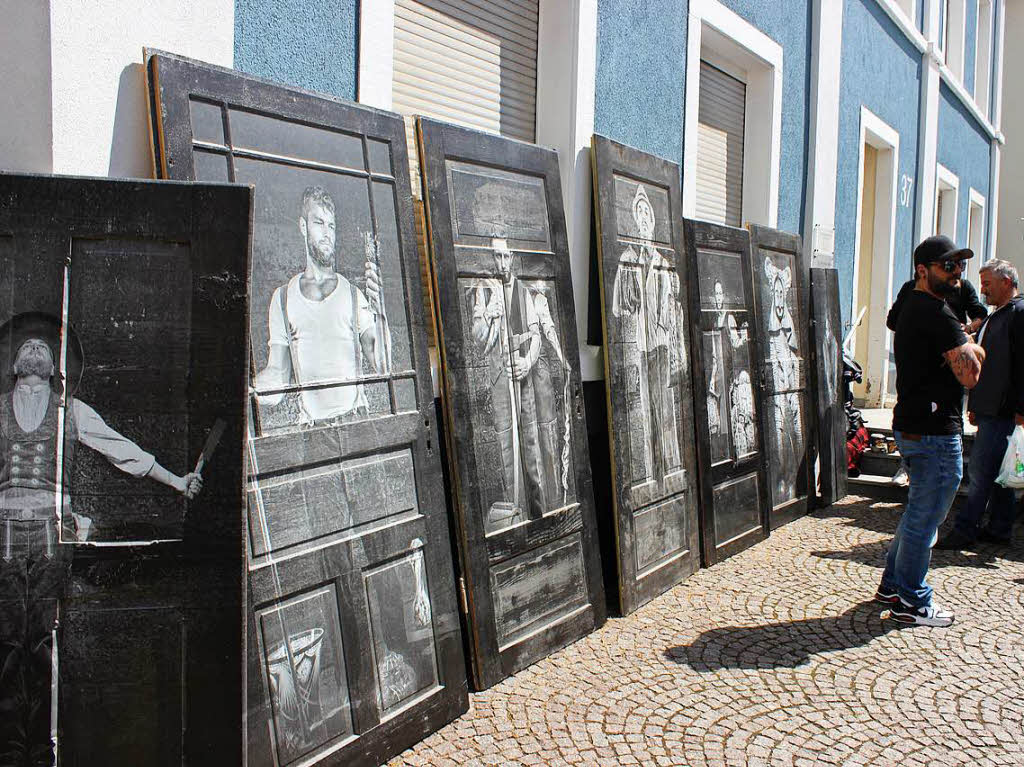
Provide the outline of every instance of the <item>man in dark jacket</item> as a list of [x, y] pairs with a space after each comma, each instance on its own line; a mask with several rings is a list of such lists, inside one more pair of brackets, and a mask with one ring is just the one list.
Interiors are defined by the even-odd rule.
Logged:
[[[977, 428], [969, 466], [970, 484], [967, 505], [957, 515], [953, 529], [938, 542], [935, 548], [957, 550], [969, 547], [977, 540], [1004, 545], [1009, 543], [1014, 516], [1014, 492], [994, 483], [1015, 424], [1024, 424], [1024, 297], [1019, 296], [1018, 271], [1007, 261], [992, 259], [981, 268], [982, 294], [994, 309], [979, 330], [978, 340], [986, 352], [986, 363], [978, 384], [970, 393], [968, 401], [968, 418]], [[978, 527], [987, 508], [989, 513], [988, 527]]]
[[[972, 334], [977, 331], [988, 312], [985, 306], [979, 299], [977, 291], [970, 281], [965, 278], [961, 278], [959, 288], [943, 297], [967, 333]], [[912, 279], [904, 283], [888, 313], [886, 323], [889, 330], [895, 331], [898, 318], [907, 296], [915, 289], [916, 280]]]

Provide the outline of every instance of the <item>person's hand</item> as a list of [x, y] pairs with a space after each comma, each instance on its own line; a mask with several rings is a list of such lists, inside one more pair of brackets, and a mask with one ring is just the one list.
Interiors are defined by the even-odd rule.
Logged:
[[970, 323], [968, 323], [964, 326], [965, 332], [972, 335], [977, 332], [981, 325], [983, 320], [980, 318], [972, 320]]
[[511, 363], [510, 375], [514, 381], [520, 381], [527, 376], [530, 370], [530, 366], [526, 358], [521, 355], [513, 355]]
[[203, 483], [201, 474], [194, 472], [190, 472], [181, 478], [181, 484], [178, 489], [186, 498], [190, 500], [194, 498], [201, 492]]
[[968, 421], [970, 425], [976, 425], [976, 415], [974, 411], [968, 411], [967, 413]]
[[369, 305], [372, 311], [376, 314], [382, 314], [381, 283], [378, 269], [372, 262], [368, 261], [365, 264], [365, 294]]

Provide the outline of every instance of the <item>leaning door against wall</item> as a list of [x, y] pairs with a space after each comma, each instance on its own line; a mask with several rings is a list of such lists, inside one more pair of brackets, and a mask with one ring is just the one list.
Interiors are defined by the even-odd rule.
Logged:
[[763, 394], [757, 363], [760, 358], [758, 329], [754, 321], [754, 303], [751, 279], [749, 234], [745, 230], [686, 219], [684, 223], [690, 257], [691, 333], [695, 362], [693, 371], [698, 457], [703, 500], [702, 553], [706, 564], [717, 562], [767, 537], [767, 514], [769, 505], [761, 430]]
[[848, 425], [842, 393], [842, 351], [838, 272], [831, 268], [811, 268], [810, 272], [810, 299], [814, 344], [817, 436], [819, 457], [819, 491], [820, 505], [829, 505], [843, 498], [847, 493], [846, 433]]
[[249, 556], [248, 763], [252, 765], [309, 764], [324, 760], [377, 765], [466, 710], [468, 701], [423, 323], [402, 121], [395, 115], [277, 86], [226, 70], [159, 53], [148, 64], [161, 172], [174, 177], [240, 181], [254, 185], [253, 261], [250, 281], [252, 390], [249, 424]]
[[808, 512], [813, 470], [810, 450], [815, 438], [810, 432], [809, 395], [808, 270], [799, 236], [757, 225], [750, 225], [755, 307], [755, 316], [761, 336], [761, 374], [764, 385], [765, 424], [768, 437], [763, 441], [767, 458], [771, 505], [769, 520], [772, 530]]
[[680, 171], [678, 165], [595, 135], [591, 152], [594, 169], [594, 199], [599, 232], [600, 271], [611, 459], [613, 474], [620, 610], [625, 615], [690, 575], [699, 565], [698, 485], [694, 442], [688, 316], [689, 295], [680, 199]]
[[556, 152], [420, 117], [419, 132], [441, 342], [445, 404], [453, 469], [461, 564], [468, 600], [473, 668], [477, 687], [485, 688], [601, 625], [605, 616], [588, 449], [582, 400], [575, 315]]
[[0, 175], [0, 497], [0, 763], [16, 765], [132, 765], [239, 764], [243, 757], [243, 470], [246, 321], [245, 283], [251, 214], [251, 191], [238, 187]]

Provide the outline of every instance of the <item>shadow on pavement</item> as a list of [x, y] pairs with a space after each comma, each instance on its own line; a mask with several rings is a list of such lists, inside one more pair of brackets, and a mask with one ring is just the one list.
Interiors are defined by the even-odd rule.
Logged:
[[[1024, 551], [1017, 547], [1008, 548], [977, 544], [974, 549], [965, 551], [953, 551], [933, 550], [930, 568], [955, 567], [965, 567], [983, 569], [996, 569], [1000, 566], [998, 560], [1024, 561]], [[826, 559], [845, 560], [880, 568], [884, 567], [889, 540], [875, 543], [856, 544], [848, 549], [811, 551], [811, 555]]]
[[890, 620], [882, 621], [880, 616], [885, 607], [870, 600], [855, 605], [841, 615], [752, 626], [716, 628], [702, 633], [692, 644], [669, 647], [664, 654], [669, 661], [689, 666], [696, 671], [704, 673], [728, 669], [755, 669], [792, 668], [805, 664], [815, 654], [861, 646], [904, 625]]

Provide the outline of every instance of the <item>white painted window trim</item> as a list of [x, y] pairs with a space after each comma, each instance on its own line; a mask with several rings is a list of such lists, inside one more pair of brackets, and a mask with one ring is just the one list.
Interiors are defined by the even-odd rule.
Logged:
[[897, 0], [876, 0], [877, 4], [882, 8], [912, 44], [922, 53], [926, 52], [928, 48], [927, 40], [921, 33], [916, 24], [916, 19], [907, 15]]
[[948, 53], [946, 50], [946, 42], [949, 34], [950, 14], [950, 4], [954, 0], [934, 0], [937, 7], [935, 35], [935, 45], [936, 49], [940, 55], [940, 60], [943, 62], [947, 61]]
[[948, 235], [952, 241], [956, 241], [959, 207], [959, 178], [950, 170], [940, 163], [936, 163], [936, 170], [935, 197], [933, 205], [933, 222], [932, 231], [937, 233], [939, 229], [938, 212], [938, 197], [943, 192], [953, 192], [952, 230]]
[[581, 377], [584, 382], [604, 379], [604, 367], [601, 347], [587, 344], [590, 264], [590, 230], [592, 195], [592, 174], [589, 151], [594, 130], [597, 46], [597, 0], [539, 0], [536, 114], [536, 143], [556, 149], [558, 154], [577, 322]]
[[[778, 218], [779, 171], [781, 152], [781, 117], [783, 58], [783, 48], [758, 29], [716, 0], [691, 0], [689, 7], [684, 130], [683, 179], [682, 199], [684, 216], [693, 217], [696, 207], [696, 172], [698, 133], [700, 63], [704, 26], [714, 30], [743, 52], [752, 61], [757, 63], [759, 71], [746, 71], [747, 94], [744, 145], [744, 181], [742, 221], [776, 227]], [[770, 136], [767, 143], [752, 133], [769, 126]]]
[[[967, 271], [969, 278], [978, 288], [979, 282], [981, 265], [987, 260], [986, 237], [987, 224], [986, 209], [986, 197], [972, 187], [968, 188], [967, 238], [966, 247], [973, 248], [975, 257], [970, 259]], [[971, 241], [971, 213], [973, 208], [979, 208], [978, 220], [980, 224], [979, 245], [976, 249]]]
[[357, 101], [363, 104], [389, 110], [392, 108], [392, 96], [394, 60], [394, 0], [368, 0], [360, 3], [359, 37], [357, 85]]
[[[938, 66], [943, 80], [979, 122], [990, 139], [994, 139], [1003, 143], [993, 120], [989, 120], [988, 117], [962, 85], [959, 78], [946, 66], [944, 53], [936, 42], [929, 42], [906, 15], [895, 0], [875, 0], [907, 38], [920, 52], [930, 57]], [[925, 0], [926, 8], [929, 0]], [[941, 0], [933, 0], [937, 3]]]
[[[860, 126], [858, 148], [858, 176], [857, 209], [854, 253], [859, 254], [861, 246], [862, 204], [864, 185], [864, 147], [866, 143], [883, 150], [892, 150], [892, 166], [890, 170], [890, 183], [887, 189], [876, 188], [875, 211], [879, 210], [879, 193], [885, 193], [888, 199], [889, 218], [885, 235], [883, 251], [886, 255], [888, 266], [886, 277], [886, 307], [893, 292], [896, 215], [898, 203], [898, 180], [900, 160], [899, 149], [899, 132], [862, 105], [860, 116]], [[884, 333], [884, 343], [870, 345], [878, 350], [876, 364], [880, 365], [881, 375], [877, 392], [883, 399], [887, 390], [888, 368], [888, 355], [892, 341], [891, 333]], [[855, 256], [851, 294], [851, 318], [855, 318], [860, 308], [858, 304], [859, 260]], [[868, 301], [868, 312], [873, 312], [871, 327], [884, 328], [884, 307], [873, 306]], [[878, 263], [878, 222], [876, 217], [875, 247], [872, 254], [873, 265]], [[855, 332], [852, 339], [855, 345], [856, 336]], [[863, 350], [859, 353], [871, 353]]]

